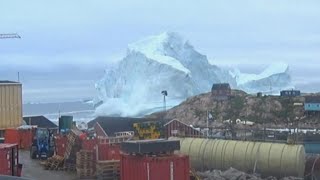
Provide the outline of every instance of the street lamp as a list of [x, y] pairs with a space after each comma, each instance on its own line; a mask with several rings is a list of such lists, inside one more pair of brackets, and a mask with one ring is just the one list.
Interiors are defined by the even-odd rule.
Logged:
[[166, 97], [168, 94], [166, 90], [164, 90], [160, 93], [163, 95], [163, 101], [164, 109], [164, 113], [166, 110]]

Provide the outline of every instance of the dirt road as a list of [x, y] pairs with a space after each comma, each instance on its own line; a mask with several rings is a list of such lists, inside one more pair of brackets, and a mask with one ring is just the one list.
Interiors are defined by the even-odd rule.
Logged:
[[23, 165], [22, 173], [22, 177], [29, 178], [33, 180], [77, 180], [76, 175], [77, 174], [68, 172], [62, 171], [56, 171], [44, 170], [42, 166], [40, 165], [40, 161], [38, 160], [34, 160], [30, 159], [29, 151], [20, 151], [20, 161]]

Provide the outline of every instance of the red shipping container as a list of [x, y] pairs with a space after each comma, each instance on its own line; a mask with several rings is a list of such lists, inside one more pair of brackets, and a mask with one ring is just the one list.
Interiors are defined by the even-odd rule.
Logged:
[[67, 138], [66, 136], [58, 135], [54, 137], [55, 145], [55, 151], [56, 155], [62, 156], [63, 157], [65, 153], [66, 149], [67, 142]]
[[19, 148], [22, 149], [30, 149], [30, 148], [32, 145], [34, 135], [35, 131], [35, 129], [19, 129], [18, 132], [19, 130], [20, 140], [20, 144]]
[[21, 140], [20, 135], [18, 129], [6, 129], [5, 132], [5, 140], [4, 142], [8, 144], [16, 144], [20, 146], [21, 142], [19, 141]]
[[97, 147], [98, 155], [97, 160], [101, 161], [108, 160], [120, 160], [120, 143], [111, 143], [110, 144], [109, 139], [105, 138], [100, 138], [99, 140], [98, 138]]
[[150, 156], [142, 156], [126, 155], [122, 154], [120, 162], [120, 172], [121, 180], [190, 180], [189, 171], [190, 166], [189, 163], [189, 157], [184, 155], [171, 155], [154, 157]]
[[20, 176], [21, 174], [21, 170], [22, 166], [23, 165], [19, 164], [19, 157], [18, 159], [19, 154], [18, 145], [16, 144], [0, 144], [0, 173], [1, 175], [16, 176]]
[[94, 151], [97, 143], [96, 140], [97, 139], [83, 139], [82, 142], [82, 148], [83, 150], [87, 150]]

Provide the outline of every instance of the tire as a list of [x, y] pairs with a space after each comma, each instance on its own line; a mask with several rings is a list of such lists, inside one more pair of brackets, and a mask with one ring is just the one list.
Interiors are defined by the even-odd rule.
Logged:
[[32, 159], [36, 159], [37, 155], [37, 147], [36, 146], [32, 146], [30, 149], [30, 158]]

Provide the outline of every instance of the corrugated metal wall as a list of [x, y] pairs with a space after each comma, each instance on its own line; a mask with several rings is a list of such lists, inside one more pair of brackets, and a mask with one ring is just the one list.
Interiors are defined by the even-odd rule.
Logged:
[[7, 84], [0, 84], [0, 129], [3, 129], [17, 127], [21, 125], [22, 123], [22, 85], [18, 83], [9, 83]]

